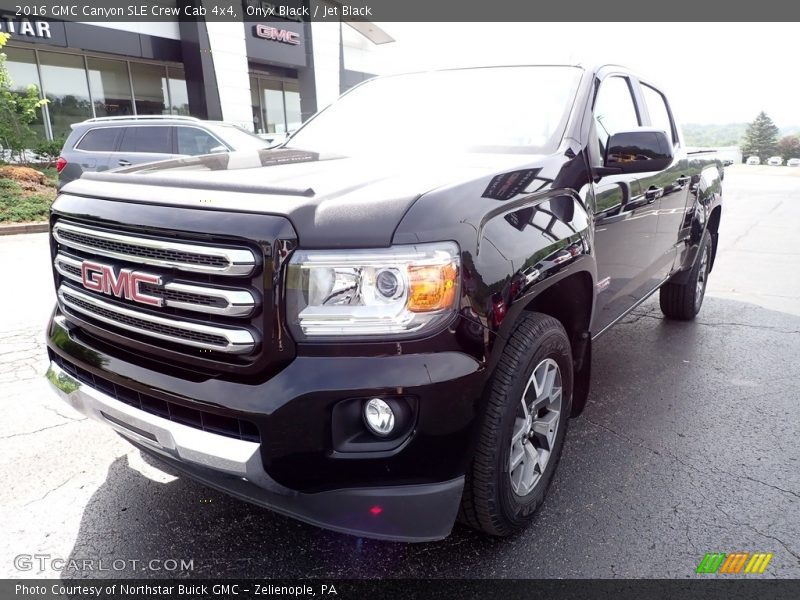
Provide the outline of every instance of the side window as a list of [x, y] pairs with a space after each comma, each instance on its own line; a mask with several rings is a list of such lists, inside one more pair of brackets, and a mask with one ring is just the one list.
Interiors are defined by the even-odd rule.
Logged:
[[170, 126], [141, 126], [125, 128], [119, 150], [121, 152], [172, 154], [172, 148], [170, 130]]
[[108, 152], [113, 151], [119, 128], [115, 127], [101, 128], [93, 129], [86, 133], [76, 146], [78, 150]]
[[675, 131], [664, 96], [660, 92], [643, 83], [641, 87], [650, 117], [652, 126], [666, 132], [668, 137], [673, 140], [673, 143], [677, 142]]
[[200, 129], [193, 127], [176, 127], [177, 139], [177, 151], [179, 154], [192, 155], [200, 155], [210, 153], [212, 148], [222, 145], [217, 140], [208, 133]]
[[623, 77], [615, 76], [606, 79], [602, 82], [595, 101], [594, 112], [595, 125], [600, 144], [601, 155], [603, 154], [608, 138], [616, 133], [637, 128], [640, 124], [628, 79]]

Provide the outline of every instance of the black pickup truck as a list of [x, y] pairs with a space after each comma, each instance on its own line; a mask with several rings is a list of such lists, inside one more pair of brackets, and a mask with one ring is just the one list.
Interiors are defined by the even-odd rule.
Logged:
[[569, 418], [582, 411], [589, 389], [592, 344], [606, 330], [658, 289], [665, 316], [688, 321], [699, 312], [716, 251], [721, 212], [721, 164], [710, 154], [688, 152], [665, 95], [652, 83], [620, 67], [523, 66], [451, 70], [376, 78], [353, 89], [311, 119], [278, 149], [185, 158], [85, 176], [63, 187], [51, 214], [51, 250], [58, 300], [47, 333], [51, 383], [61, 396], [78, 410], [110, 426], [138, 448], [207, 485], [321, 527], [368, 537], [408, 541], [436, 540], [448, 535], [456, 519], [490, 534], [507, 535], [523, 527], [542, 502], [561, 453]]

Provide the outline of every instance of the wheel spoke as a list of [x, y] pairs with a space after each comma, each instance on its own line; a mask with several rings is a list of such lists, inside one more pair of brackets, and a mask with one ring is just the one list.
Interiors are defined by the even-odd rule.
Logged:
[[509, 475], [513, 491], [518, 495], [525, 496], [533, 490], [546, 468], [554, 447], [558, 428], [563, 392], [560, 369], [553, 358], [546, 358], [536, 365], [524, 390], [514, 423], [509, 459]]
[[509, 472], [513, 472], [520, 464], [523, 460], [525, 456], [524, 447], [522, 444], [518, 444], [510, 457]]
[[551, 404], [555, 402], [560, 401], [562, 393], [562, 388], [560, 387], [554, 387], [550, 395], [549, 399], [549, 403]]
[[547, 450], [552, 450], [555, 436], [558, 425], [559, 413], [551, 411], [541, 418], [536, 420], [533, 424], [533, 430], [540, 440], [546, 442]]
[[523, 413], [525, 420], [529, 419], [530, 416], [529, 411], [527, 397], [529, 392], [527, 388], [521, 399], [521, 402]]
[[547, 397], [551, 395], [555, 382], [556, 377], [558, 373], [557, 368], [554, 364], [546, 366], [546, 370], [544, 383], [541, 395]]
[[550, 450], [541, 449], [537, 449], [537, 461], [536, 463], [539, 469], [539, 474], [541, 475], [546, 467], [550, 454]]
[[518, 494], [520, 494], [520, 485], [523, 474], [523, 470], [524, 469], [520, 468], [515, 470], [515, 471], [511, 473], [511, 481], [513, 490]]
[[517, 417], [515, 421], [514, 432], [512, 438], [512, 445], [517, 443], [527, 432], [528, 427], [528, 423], [527, 419]]

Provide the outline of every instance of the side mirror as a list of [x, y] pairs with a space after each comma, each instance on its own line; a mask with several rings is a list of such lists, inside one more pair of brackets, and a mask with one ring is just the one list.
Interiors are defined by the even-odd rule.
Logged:
[[613, 134], [608, 140], [605, 153], [603, 175], [618, 173], [637, 173], [659, 171], [668, 168], [673, 160], [674, 155], [672, 144], [664, 131], [644, 127], [635, 130]]
[[228, 152], [228, 148], [226, 146], [222, 145], [218, 145], [209, 149], [209, 154], [225, 153]]

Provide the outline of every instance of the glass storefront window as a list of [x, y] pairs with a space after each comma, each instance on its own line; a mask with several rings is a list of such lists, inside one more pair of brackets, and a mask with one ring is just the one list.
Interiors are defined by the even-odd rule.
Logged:
[[300, 100], [299, 87], [297, 83], [291, 82], [284, 82], [284, 94], [286, 118], [286, 131], [291, 133], [298, 129], [302, 123], [302, 118]]
[[[33, 50], [6, 47], [3, 51], [7, 56], [6, 65], [12, 84], [12, 92], [25, 93], [29, 85], [36, 85], [41, 98], [41, 89], [36, 64], [36, 58]], [[45, 140], [46, 136], [43, 114], [43, 109], [38, 109], [36, 115], [36, 120], [29, 125], [39, 139]]]
[[71, 132], [70, 125], [93, 117], [162, 114], [190, 115], [187, 84], [184, 69], [179, 66], [170, 66], [47, 51], [38, 51], [39, 69], [37, 69], [37, 52], [31, 49], [6, 47], [4, 51], [7, 56], [6, 64], [13, 83], [12, 91], [23, 92], [31, 84], [38, 86], [40, 96], [44, 93], [49, 102], [45, 109], [37, 111], [37, 119], [30, 125], [37, 137], [48, 139], [48, 117], [52, 138], [64, 138]]
[[136, 113], [140, 115], [152, 115], [169, 114], [168, 107], [169, 102], [168, 97], [166, 73], [164, 66], [141, 63], [130, 63], [136, 109]]
[[190, 111], [187, 87], [185, 77], [184, 69], [168, 66], [169, 89], [171, 102], [171, 114], [182, 115], [190, 115]]
[[297, 82], [262, 78], [255, 76], [251, 76], [250, 81], [254, 128], [256, 133], [283, 133], [292, 132], [299, 128], [302, 123], [299, 88]]
[[285, 126], [285, 121], [282, 85], [280, 81], [266, 80], [260, 80], [262, 97], [262, 122], [265, 128], [265, 133], [283, 133], [286, 131]]
[[97, 117], [110, 116], [123, 116], [133, 114], [133, 110], [127, 64], [121, 61], [91, 58], [88, 59], [90, 89]]
[[85, 65], [83, 56], [63, 54], [48, 52], [39, 52], [39, 56], [43, 88], [48, 100], [48, 109], [54, 138], [66, 137], [70, 132], [70, 125], [92, 117], [92, 109], [89, 96]]

